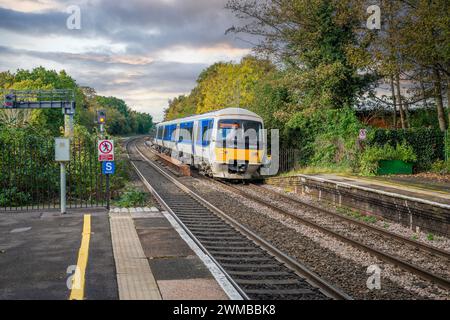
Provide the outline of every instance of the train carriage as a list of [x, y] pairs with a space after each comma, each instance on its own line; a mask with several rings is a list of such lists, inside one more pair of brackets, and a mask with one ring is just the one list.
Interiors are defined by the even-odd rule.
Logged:
[[188, 164], [213, 177], [228, 179], [251, 179], [259, 177], [265, 153], [265, 144], [263, 132], [263, 119], [256, 114], [245, 109], [237, 108], [228, 108], [204, 114], [160, 123], [157, 126], [154, 144], [159, 151], [166, 153], [184, 163]]

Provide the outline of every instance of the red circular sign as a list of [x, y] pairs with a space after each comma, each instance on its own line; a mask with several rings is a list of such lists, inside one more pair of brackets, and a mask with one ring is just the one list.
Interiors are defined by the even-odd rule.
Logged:
[[104, 141], [99, 144], [99, 151], [104, 154], [108, 154], [112, 152], [113, 148], [112, 143], [108, 141]]

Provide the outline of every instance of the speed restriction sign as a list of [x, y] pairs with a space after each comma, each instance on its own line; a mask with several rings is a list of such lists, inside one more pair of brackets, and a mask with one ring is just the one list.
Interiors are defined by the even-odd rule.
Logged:
[[103, 162], [104, 161], [114, 161], [114, 144], [113, 140], [99, 140], [98, 143], [98, 160]]

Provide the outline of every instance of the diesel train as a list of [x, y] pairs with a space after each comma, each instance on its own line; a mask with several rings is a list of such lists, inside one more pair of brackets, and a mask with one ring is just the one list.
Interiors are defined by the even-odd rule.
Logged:
[[263, 130], [263, 121], [261, 117], [254, 113], [242, 108], [227, 108], [222, 110], [160, 123], [156, 127], [156, 134], [153, 143], [157, 150], [196, 168], [201, 172], [215, 178], [246, 180], [260, 177], [260, 170], [265, 161], [265, 145]]

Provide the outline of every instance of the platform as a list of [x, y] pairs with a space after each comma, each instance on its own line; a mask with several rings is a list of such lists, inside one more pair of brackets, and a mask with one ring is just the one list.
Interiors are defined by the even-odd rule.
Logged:
[[69, 214], [62, 215], [56, 211], [0, 213], [0, 285], [0, 300], [24, 299], [41, 300], [174, 300], [203, 300], [212, 299], [216, 300], [237, 299], [234, 289], [202, 253], [198, 251], [194, 243], [183, 235], [183, 231], [171, 216], [154, 208], [115, 209], [110, 212], [104, 209], [84, 209], [70, 210]]
[[349, 208], [362, 214], [378, 216], [404, 225], [413, 230], [421, 230], [450, 237], [450, 193], [446, 191], [446, 183], [442, 189], [439, 184], [433, 185], [429, 183], [411, 182], [398, 179], [382, 177], [373, 177], [367, 178], [326, 174], [308, 175], [301, 174], [293, 176], [275, 177], [265, 179], [266, 184], [278, 186], [303, 195], [309, 196], [336, 206]]
[[28, 212], [20, 213], [13, 212], [0, 214], [0, 300], [24, 299], [41, 300], [69, 300], [72, 291], [68, 286], [75, 273], [79, 260], [82, 238], [86, 217], [90, 216], [89, 255], [87, 264], [84, 271], [85, 282], [83, 288], [84, 299], [94, 300], [99, 299], [105, 300], [118, 299], [114, 262], [112, 250], [107, 211], [103, 209], [72, 210], [70, 214], [62, 215], [55, 211]]
[[307, 175], [310, 176], [342, 184], [348, 184], [357, 187], [379, 191], [427, 201], [446, 205], [450, 205], [450, 184], [438, 183], [426, 183], [404, 178], [397, 178], [396, 176], [388, 177], [362, 177], [346, 176], [327, 174], [319, 174], [315, 175]]
[[170, 300], [224, 300], [229, 298], [222, 287], [227, 284], [217, 282], [214, 276], [223, 277], [220, 273], [213, 274], [207, 265], [207, 261], [200, 259], [190, 246], [180, 235], [175, 221], [171, 221], [168, 213], [142, 210], [138, 209], [130, 212], [123, 212], [123, 210], [113, 209], [110, 214], [110, 220], [119, 289], [119, 296], [121, 300], [137, 299], [142, 300], [153, 300], [157, 299]]

